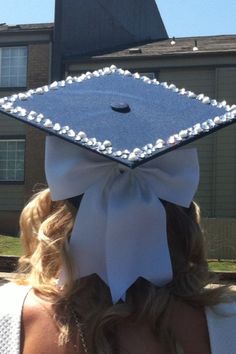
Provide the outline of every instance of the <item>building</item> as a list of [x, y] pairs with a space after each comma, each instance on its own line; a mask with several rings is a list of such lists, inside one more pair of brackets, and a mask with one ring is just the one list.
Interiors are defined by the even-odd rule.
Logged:
[[[45, 181], [43, 169], [44, 143], [44, 134], [37, 132], [33, 129], [13, 120], [0, 115], [0, 233], [12, 234], [16, 234], [18, 229], [18, 222], [19, 214], [25, 202], [32, 193], [33, 186], [38, 182], [42, 183]], [[17, 92], [47, 84], [51, 79], [51, 60], [53, 24], [22, 25], [10, 26], [3, 24], [0, 27], [0, 98]]]
[[[133, 72], [138, 71], [146, 75], [193, 91], [198, 94], [202, 93], [219, 101], [225, 100], [230, 104], [236, 103], [236, 35], [169, 39], [154, 0], [145, 0], [145, 12], [144, 8], [144, 0], [129, 0], [129, 11], [122, 12], [124, 7], [116, 7], [116, 2], [98, 1], [89, 1], [57, 0], [56, 5], [55, 29], [52, 24], [20, 27], [16, 28], [3, 28], [0, 32], [0, 47], [19, 46], [28, 47], [28, 75], [26, 87], [40, 86], [50, 81], [50, 59], [52, 63], [52, 78], [58, 80], [68, 75], [77, 75], [83, 72], [90, 71], [113, 64]], [[236, 126], [232, 125], [222, 131], [217, 132], [194, 143], [199, 150], [201, 170], [201, 181], [199, 191], [196, 197], [206, 221], [205, 225], [210, 235], [210, 247], [217, 246], [221, 251], [221, 256], [227, 258], [236, 258], [236, 244], [233, 240], [236, 227]], [[0, 181], [0, 233], [9, 230], [9, 225], [16, 225], [15, 221], [24, 202], [32, 192], [35, 183], [44, 183], [43, 166], [43, 134], [21, 126], [17, 123], [7, 121], [1, 116], [0, 125], [0, 133], [3, 140], [18, 137], [21, 148], [26, 137], [25, 158], [24, 181]], [[131, 21], [129, 14], [135, 4], [138, 15]], [[95, 30], [88, 36], [88, 25], [93, 20]], [[116, 41], [110, 40], [115, 38], [118, 24], [120, 26], [119, 35]], [[4, 96], [17, 89], [5, 89]], [[37, 70], [32, 63], [35, 59], [39, 65]], [[144, 31], [138, 31], [140, 22]], [[105, 34], [110, 28], [110, 37]], [[2, 44], [1, 37], [6, 38]], [[51, 53], [52, 41], [53, 45], [52, 58]], [[211, 255], [216, 256], [214, 249]], [[18, 143], [14, 143], [18, 150]], [[97, 38], [94, 33], [100, 34]], [[36, 161], [33, 156], [38, 156]], [[223, 234], [225, 239], [220, 238]]]

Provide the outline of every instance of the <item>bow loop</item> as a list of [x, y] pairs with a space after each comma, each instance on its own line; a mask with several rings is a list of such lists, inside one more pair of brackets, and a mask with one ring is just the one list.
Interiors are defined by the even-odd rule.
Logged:
[[199, 181], [199, 167], [197, 153], [197, 149], [185, 149], [171, 152], [166, 155], [161, 156], [156, 160], [152, 160], [139, 168], [142, 172], [144, 181], [147, 174], [148, 174], [147, 180], [150, 187], [156, 194], [158, 198], [184, 207], [188, 207], [193, 199], [197, 189]]

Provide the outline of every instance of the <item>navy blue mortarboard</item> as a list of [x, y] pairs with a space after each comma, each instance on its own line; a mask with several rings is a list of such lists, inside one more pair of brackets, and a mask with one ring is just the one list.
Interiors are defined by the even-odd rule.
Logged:
[[64, 80], [6, 98], [0, 99], [0, 111], [5, 113], [21, 121], [31, 125], [83, 147], [116, 160], [132, 168], [188, 143], [235, 122], [236, 114], [235, 106], [230, 106], [225, 102], [218, 102], [207, 97], [202, 94], [197, 95], [184, 89], [179, 89], [173, 84], [159, 83], [156, 79], [152, 80], [137, 73], [132, 75], [128, 70], [117, 69], [114, 65], [109, 68], [87, 73], [77, 77], [68, 77]]

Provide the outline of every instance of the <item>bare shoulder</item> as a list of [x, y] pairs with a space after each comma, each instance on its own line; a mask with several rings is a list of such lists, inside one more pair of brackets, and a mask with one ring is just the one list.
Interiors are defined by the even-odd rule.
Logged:
[[35, 294], [33, 290], [28, 293], [28, 295], [25, 300], [22, 315], [21, 349], [21, 354], [46, 354], [50, 353], [67, 354], [74, 353], [70, 348], [66, 347], [66, 348], [58, 345], [58, 340], [59, 332], [56, 324], [54, 318], [53, 314], [52, 305]]
[[172, 329], [176, 337], [184, 350], [185, 353], [198, 354], [198, 353], [205, 354], [209, 354], [211, 353], [209, 336], [207, 322], [204, 307], [200, 308], [191, 306], [186, 303], [180, 301], [176, 303], [174, 308], [172, 320]]

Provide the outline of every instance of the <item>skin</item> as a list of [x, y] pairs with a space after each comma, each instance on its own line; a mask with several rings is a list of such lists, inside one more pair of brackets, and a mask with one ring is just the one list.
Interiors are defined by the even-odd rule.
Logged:
[[[72, 344], [62, 347], [57, 346], [58, 331], [53, 318], [53, 312], [50, 304], [41, 298], [31, 290], [26, 298], [23, 309], [22, 318], [21, 349], [21, 354], [46, 354], [50, 353], [57, 354], [85, 354], [83, 350], [78, 348], [74, 348]], [[196, 309], [182, 302], [176, 302], [170, 322], [176, 337], [184, 350], [184, 354], [211, 354], [207, 324], [204, 309]], [[122, 349], [120, 354], [168, 354], [163, 352], [161, 346], [149, 330], [147, 326], [129, 325], [119, 328], [118, 339]]]

